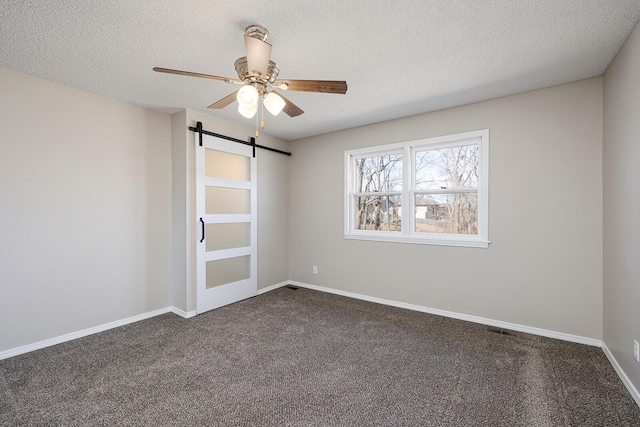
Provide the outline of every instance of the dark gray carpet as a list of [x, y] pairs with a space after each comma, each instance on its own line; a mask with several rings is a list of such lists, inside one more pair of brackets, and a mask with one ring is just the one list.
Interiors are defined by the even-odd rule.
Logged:
[[7, 426], [35, 425], [93, 426], [165, 425], [186, 426], [639, 426], [640, 411], [600, 349], [519, 333], [514, 337], [491, 332], [484, 326], [302, 289], [294, 290], [284, 288], [186, 320], [169, 314], [30, 353], [0, 361], [0, 424]]

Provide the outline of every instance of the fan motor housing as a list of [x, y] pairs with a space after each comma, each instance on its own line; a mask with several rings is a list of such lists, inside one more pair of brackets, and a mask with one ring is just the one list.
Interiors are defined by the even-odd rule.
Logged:
[[247, 64], [247, 57], [241, 57], [236, 60], [234, 64], [239, 79], [248, 84], [253, 83], [260, 83], [265, 85], [274, 83], [279, 73], [279, 69], [276, 63], [270, 60], [266, 75], [262, 75], [261, 73], [253, 72], [249, 72]]

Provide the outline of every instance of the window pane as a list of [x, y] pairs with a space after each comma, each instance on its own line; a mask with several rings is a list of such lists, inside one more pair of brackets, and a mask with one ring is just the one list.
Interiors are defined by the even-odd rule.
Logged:
[[415, 202], [415, 219], [416, 223], [415, 228], [415, 232], [458, 234], [473, 235], [478, 233], [478, 203], [477, 192], [469, 193], [431, 194], [421, 195], [416, 195]]
[[393, 231], [401, 231], [401, 195], [392, 195], [390, 196], [369, 196], [355, 197], [356, 208], [355, 229], [364, 230]]
[[374, 192], [397, 191], [402, 191], [402, 180], [403, 176], [402, 169], [402, 154], [391, 154], [388, 155], [356, 159], [356, 178], [355, 192]]
[[418, 151], [415, 154], [416, 172], [416, 190], [442, 189], [457, 188], [477, 188], [479, 180], [479, 149], [478, 144], [453, 147], [432, 150]]

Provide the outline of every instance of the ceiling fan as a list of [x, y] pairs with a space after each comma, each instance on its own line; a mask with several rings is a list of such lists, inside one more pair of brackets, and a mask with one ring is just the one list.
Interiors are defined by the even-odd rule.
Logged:
[[347, 90], [347, 85], [346, 81], [320, 80], [287, 80], [277, 79], [280, 70], [274, 61], [270, 60], [272, 45], [266, 42], [269, 33], [267, 29], [258, 25], [252, 25], [246, 28], [244, 37], [246, 56], [237, 59], [234, 64], [239, 79], [158, 67], [153, 67], [154, 71], [159, 72], [205, 78], [243, 85], [240, 89], [211, 104], [208, 108], [215, 109], [222, 109], [237, 100], [239, 113], [245, 117], [250, 118], [254, 117], [258, 108], [260, 98], [265, 108], [274, 116], [283, 111], [292, 118], [300, 115], [305, 112], [274, 89], [279, 89], [283, 91], [296, 91], [345, 94]]

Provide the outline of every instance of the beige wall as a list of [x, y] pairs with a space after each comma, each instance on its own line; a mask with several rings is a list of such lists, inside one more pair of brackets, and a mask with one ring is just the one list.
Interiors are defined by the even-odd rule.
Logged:
[[[598, 339], [602, 337], [602, 78], [587, 80], [457, 108], [299, 140], [291, 143], [293, 155], [290, 170], [290, 279], [350, 292]], [[343, 235], [343, 170], [345, 150], [475, 130], [490, 129], [490, 248], [482, 249], [344, 240]], [[318, 265], [318, 275], [312, 275], [312, 265]]]
[[[194, 156], [195, 133], [187, 130], [189, 126], [195, 127], [197, 122], [201, 121], [205, 130], [247, 141], [255, 132], [253, 128], [243, 126], [187, 109], [185, 113], [177, 113], [173, 115], [172, 126], [173, 139], [172, 144], [174, 156], [173, 161], [174, 208], [173, 229], [174, 242], [179, 242], [172, 249], [172, 262], [175, 267], [172, 281], [173, 305], [187, 312], [195, 310], [195, 264], [189, 261], [189, 251], [195, 251], [195, 242], [186, 236], [194, 236], [195, 207], [194, 172], [193, 162]], [[258, 188], [258, 288], [261, 289], [287, 280], [289, 271], [289, 248], [288, 227], [289, 195], [288, 191], [289, 165], [290, 157], [265, 150], [257, 149]], [[290, 150], [288, 142], [262, 132], [257, 140], [258, 144], [286, 151]], [[180, 194], [187, 194], [185, 201]], [[181, 306], [184, 296], [185, 306]]]
[[603, 200], [604, 214], [604, 341], [636, 389], [640, 391], [640, 363], [633, 361], [633, 339], [640, 341], [640, 224], [638, 220], [640, 209], [640, 170], [638, 162], [640, 158], [640, 79], [640, 27], [636, 27], [604, 76], [604, 127], [603, 156], [604, 196]]
[[108, 98], [0, 68], [0, 351], [28, 344], [169, 306], [170, 243], [170, 116]]
[[187, 196], [189, 189], [186, 170], [187, 164], [187, 139], [189, 135], [186, 125], [186, 109], [171, 115], [171, 163], [172, 167], [171, 206], [171, 306], [187, 312], [188, 286], [187, 288], [189, 265], [187, 254], [190, 243], [187, 239]]

